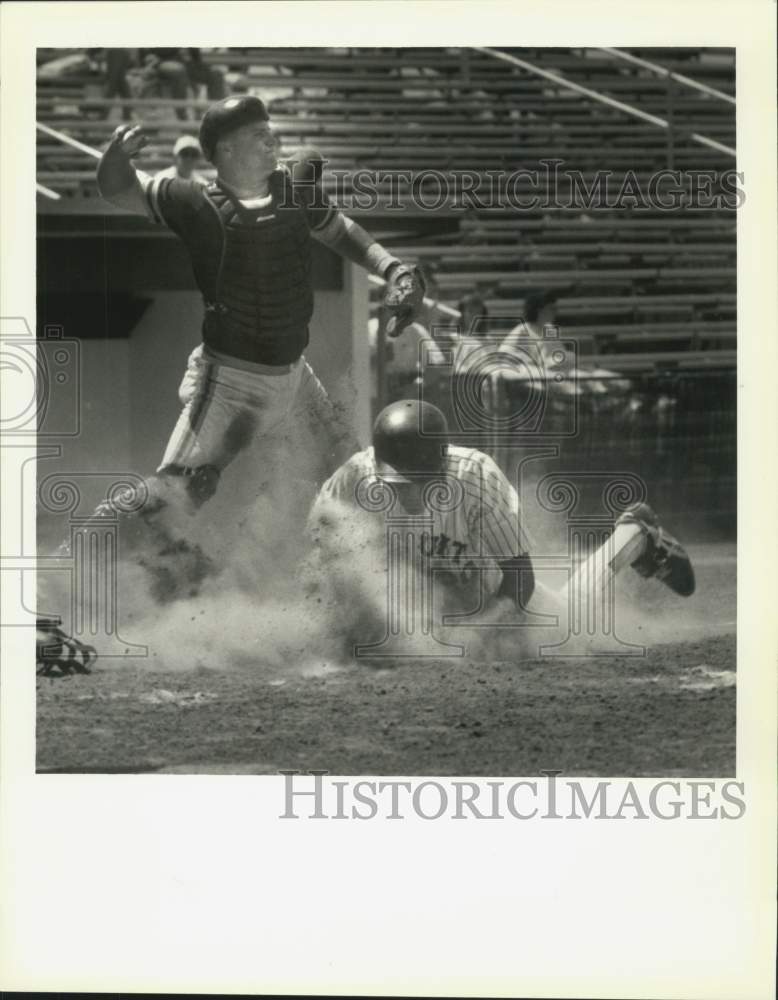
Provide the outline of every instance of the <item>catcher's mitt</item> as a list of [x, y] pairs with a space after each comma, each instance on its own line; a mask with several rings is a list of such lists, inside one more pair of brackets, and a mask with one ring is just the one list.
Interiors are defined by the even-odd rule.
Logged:
[[97, 654], [94, 648], [66, 635], [60, 627], [62, 620], [58, 617], [39, 617], [36, 622], [36, 675], [47, 676], [53, 674], [68, 675], [74, 673], [90, 674], [93, 665], [97, 658]]
[[390, 315], [386, 327], [386, 334], [392, 338], [398, 337], [417, 315], [423, 301], [426, 285], [422, 273], [417, 266], [400, 263], [393, 266], [389, 272], [383, 303]]

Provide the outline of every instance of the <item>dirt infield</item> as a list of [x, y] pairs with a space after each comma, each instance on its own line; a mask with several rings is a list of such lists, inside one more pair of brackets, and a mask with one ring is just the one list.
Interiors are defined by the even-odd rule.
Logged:
[[103, 669], [87, 677], [38, 679], [38, 771], [152, 771], [180, 773], [277, 773], [281, 768], [324, 769], [334, 774], [469, 775], [533, 775], [554, 767], [569, 775], [610, 776], [734, 776], [735, 763], [735, 637], [730, 636], [655, 646], [643, 657], [590, 658], [478, 664], [455, 660], [406, 662], [382, 669], [356, 666], [309, 676], [272, 678], [247, 669], [200, 669], [182, 673], [126, 665]]

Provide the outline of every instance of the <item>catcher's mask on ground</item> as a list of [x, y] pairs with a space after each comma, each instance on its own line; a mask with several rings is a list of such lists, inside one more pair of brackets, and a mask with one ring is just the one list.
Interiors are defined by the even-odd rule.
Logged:
[[446, 419], [442, 412], [432, 404], [415, 400], [401, 400], [386, 407], [377, 417], [373, 431], [373, 442], [377, 476], [393, 485], [403, 506], [411, 513], [421, 509], [425, 490], [432, 482], [445, 476], [446, 454], [448, 442], [448, 429]]

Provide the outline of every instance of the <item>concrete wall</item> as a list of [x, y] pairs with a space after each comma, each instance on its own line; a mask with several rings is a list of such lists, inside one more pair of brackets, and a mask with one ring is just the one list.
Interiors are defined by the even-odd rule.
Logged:
[[[189, 291], [159, 291], [128, 339], [85, 339], [80, 342], [81, 431], [76, 438], [47, 439], [62, 445], [62, 456], [39, 461], [38, 482], [52, 473], [93, 472], [134, 472], [145, 476], [157, 467], [180, 410], [177, 393], [190, 351], [200, 342], [201, 302], [199, 294]], [[368, 296], [366, 274], [352, 265], [345, 265], [342, 291], [318, 290], [308, 359], [329, 391], [350, 407], [357, 436], [366, 443], [370, 424], [370, 379], [367, 338]], [[71, 389], [55, 389], [52, 395], [49, 425], [55, 428], [74, 403]], [[92, 506], [105, 496], [106, 481], [103, 476], [82, 482], [83, 503]]]

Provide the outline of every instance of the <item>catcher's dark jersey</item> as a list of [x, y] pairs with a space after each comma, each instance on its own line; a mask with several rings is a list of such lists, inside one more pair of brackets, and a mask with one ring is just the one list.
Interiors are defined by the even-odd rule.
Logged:
[[176, 233], [186, 245], [191, 258], [195, 279], [204, 299], [205, 312], [202, 331], [204, 343], [220, 355], [263, 365], [288, 365], [299, 359], [308, 343], [308, 326], [313, 310], [313, 292], [311, 280], [311, 232], [325, 227], [336, 211], [317, 187], [293, 185], [289, 172], [282, 167], [270, 177], [270, 193], [266, 198], [241, 201], [218, 180], [204, 188], [195, 182], [157, 176], [143, 185], [152, 217]]

